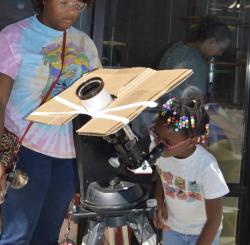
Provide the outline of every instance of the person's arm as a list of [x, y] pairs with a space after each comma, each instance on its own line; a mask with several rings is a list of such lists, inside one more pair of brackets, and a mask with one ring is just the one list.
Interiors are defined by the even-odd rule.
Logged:
[[157, 210], [156, 214], [154, 218], [154, 224], [156, 228], [161, 228], [159, 229], [165, 230], [169, 229], [169, 228], [165, 221], [167, 218], [167, 209], [166, 205], [164, 201], [164, 192], [161, 181], [161, 180], [158, 174], [157, 176], [157, 180], [155, 188], [155, 198], [157, 201]]
[[[14, 81], [10, 77], [0, 73], [0, 140], [1, 140], [3, 132], [4, 126], [4, 118], [5, 108], [7, 103], [9, 99], [10, 94], [12, 89], [13, 83]], [[6, 169], [0, 163], [0, 192], [5, 192], [6, 190]]]
[[197, 242], [197, 245], [211, 245], [214, 239], [215, 238], [222, 220], [223, 207], [222, 202], [222, 198], [218, 198], [214, 199], [206, 199], [205, 202], [206, 212], [207, 216], [207, 220], [204, 226]]
[[3, 131], [4, 125], [4, 116], [5, 108], [9, 98], [13, 84], [13, 79], [1, 73], [0, 74], [0, 139], [1, 139]]

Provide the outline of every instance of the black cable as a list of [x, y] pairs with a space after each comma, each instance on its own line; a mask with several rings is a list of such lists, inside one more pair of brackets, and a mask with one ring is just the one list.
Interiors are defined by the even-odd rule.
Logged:
[[[157, 213], [156, 224], [156, 245], [160, 244], [159, 243], [159, 231], [158, 227], [159, 223], [158, 215]], [[157, 210], [157, 209], [156, 208], [156, 210]]]
[[158, 225], [159, 227], [159, 221], [158, 217], [157, 208], [156, 209], [156, 216], [157, 214], [156, 221], [156, 245], [160, 244], [159, 241], [159, 230]]
[[143, 243], [143, 236], [144, 224], [145, 220], [146, 212], [143, 213], [143, 218], [141, 226], [142, 227], [141, 234], [141, 244], [140, 245], [144, 244]]
[[91, 232], [90, 234], [89, 230], [90, 232], [90, 219], [88, 219], [87, 230], [87, 232], [89, 233], [86, 243], [87, 245], [90, 237]]

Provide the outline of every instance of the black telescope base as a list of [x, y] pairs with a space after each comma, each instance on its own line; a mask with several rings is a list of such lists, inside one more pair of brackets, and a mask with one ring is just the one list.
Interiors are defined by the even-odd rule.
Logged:
[[79, 219], [84, 218], [89, 218], [88, 229], [82, 240], [82, 245], [100, 245], [102, 240], [104, 237], [104, 232], [106, 227], [114, 228], [128, 225], [132, 229], [135, 236], [139, 244], [148, 245], [157, 245], [157, 238], [155, 233], [147, 217], [148, 215], [152, 215], [156, 207], [139, 208], [135, 209], [127, 210], [115, 210], [108, 212], [100, 213], [102, 212], [92, 212], [88, 210], [81, 206], [74, 207], [72, 214], [73, 218]]

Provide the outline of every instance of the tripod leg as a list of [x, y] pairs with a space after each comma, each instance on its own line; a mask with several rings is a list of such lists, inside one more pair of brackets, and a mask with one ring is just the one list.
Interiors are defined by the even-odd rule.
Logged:
[[102, 239], [104, 235], [104, 223], [103, 221], [101, 222], [90, 221], [90, 224], [88, 229], [88, 233], [85, 235], [84, 236], [82, 240], [82, 245], [100, 245]]
[[131, 227], [137, 240], [140, 244], [147, 245], [156, 245], [156, 241], [157, 241], [155, 232], [154, 231], [149, 221], [146, 216], [142, 214], [137, 216], [132, 220], [130, 220], [129, 226]]

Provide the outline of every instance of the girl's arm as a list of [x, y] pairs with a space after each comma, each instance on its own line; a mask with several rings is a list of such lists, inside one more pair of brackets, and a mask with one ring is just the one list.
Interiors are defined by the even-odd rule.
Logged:
[[157, 204], [163, 204], [164, 202], [164, 193], [162, 185], [160, 176], [157, 173], [157, 179], [155, 189], [155, 197], [157, 200]]
[[207, 220], [204, 226], [197, 242], [197, 245], [211, 245], [214, 239], [215, 238], [222, 220], [223, 209], [222, 198], [217, 198], [215, 199], [206, 199], [205, 202], [206, 212], [207, 216]]
[[161, 228], [159, 229], [165, 230], [169, 229], [169, 228], [165, 222], [165, 221], [167, 218], [167, 209], [166, 205], [164, 201], [164, 192], [161, 181], [160, 177], [157, 173], [157, 180], [155, 188], [155, 197], [157, 201], [157, 212], [154, 218], [154, 224], [156, 228]]
[[[7, 103], [9, 99], [9, 98], [12, 88], [14, 80], [9, 77], [1, 73], [0, 74], [0, 140], [1, 140], [3, 132], [4, 126], [4, 118], [5, 108]], [[6, 170], [0, 163], [0, 192], [5, 192], [6, 190]]]
[[10, 94], [12, 89], [13, 84], [13, 80], [9, 77], [1, 73], [0, 74], [0, 140], [2, 135], [4, 126], [4, 113], [6, 105], [9, 99]]

